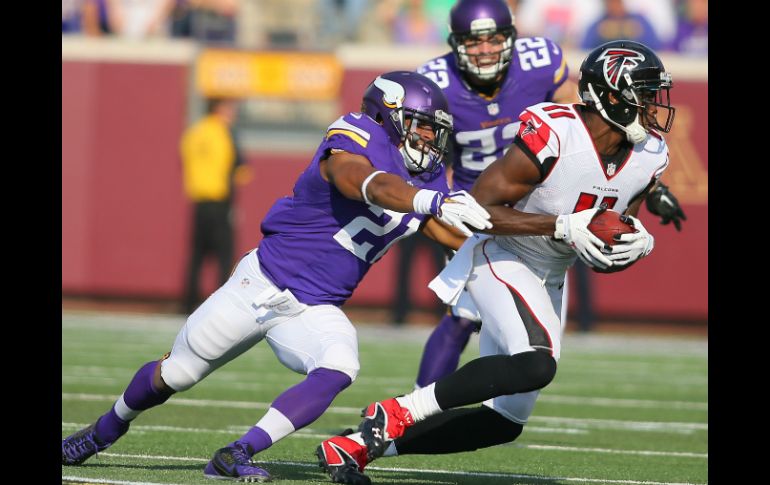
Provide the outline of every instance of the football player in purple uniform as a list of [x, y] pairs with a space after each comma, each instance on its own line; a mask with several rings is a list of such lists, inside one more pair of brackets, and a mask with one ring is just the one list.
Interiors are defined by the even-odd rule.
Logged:
[[[606, 272], [621, 270], [653, 252], [655, 240], [636, 216], [642, 203], [670, 163], [668, 149], [662, 134], [670, 131], [675, 115], [668, 96], [673, 80], [654, 51], [637, 42], [619, 40], [599, 46], [588, 55], [581, 66], [580, 91], [584, 104], [539, 103], [525, 109], [518, 117], [522, 122], [511, 147], [479, 176], [471, 192], [492, 215], [493, 228], [484, 235], [477, 234], [467, 240], [441, 274], [428, 285], [447, 303], [451, 303], [466, 287], [484, 320], [479, 341], [480, 357], [434, 383], [404, 395], [372, 403], [365, 408], [358, 432], [323, 440], [316, 452], [321, 464], [335, 482], [359, 485], [372, 483], [362, 470], [373, 460], [382, 456], [465, 452], [510, 442], [519, 437], [532, 411], [539, 392], [554, 379], [561, 350], [562, 286], [567, 269], [579, 258], [588, 265]], [[611, 206], [637, 231], [615, 236], [615, 245], [607, 245], [586, 228], [594, 215]]]
[[489, 214], [466, 192], [449, 192], [442, 160], [453, 125], [444, 94], [434, 82], [419, 73], [400, 71], [379, 75], [365, 90], [361, 112], [346, 114], [331, 124], [307, 169], [298, 178], [292, 195], [277, 200], [261, 223], [264, 240], [240, 260], [228, 281], [189, 316], [168, 354], [141, 367], [113, 406], [93, 424], [62, 440], [62, 465], [77, 465], [116, 442], [129, 428], [130, 422], [142, 412], [165, 402], [172, 394], [189, 389], [211, 373], [265, 339], [281, 363], [307, 378], [279, 395], [262, 418], [246, 434], [216, 451], [204, 471], [205, 477], [259, 482], [270, 478], [269, 473], [252, 461], [252, 456], [317, 419], [328, 408], [334, 397], [353, 382], [359, 370], [356, 330], [341, 308], [370, 268], [394, 242], [419, 230], [440, 243], [457, 249], [471, 233], [470, 228], [489, 229]]
[[[453, 52], [426, 62], [417, 71], [434, 80], [445, 93], [454, 121], [454, 133], [451, 139], [449, 157], [452, 163], [451, 182], [453, 189], [470, 191], [481, 172], [495, 160], [501, 157], [516, 135], [520, 124], [518, 116], [526, 107], [545, 101], [557, 103], [580, 103], [576, 84], [568, 79], [569, 70], [562, 49], [551, 40], [541, 37], [517, 37], [512, 15], [505, 0], [459, 0], [450, 11], [449, 22], [451, 33], [448, 40]], [[415, 387], [423, 387], [454, 371], [471, 334], [479, 329], [481, 319], [466, 291], [456, 305], [452, 306], [434, 330], [425, 345]], [[662, 184], [656, 187], [647, 203], [648, 210], [662, 217], [665, 224], [673, 220], [678, 231], [684, 215], [675, 199]], [[566, 314], [566, 300], [563, 309]]]

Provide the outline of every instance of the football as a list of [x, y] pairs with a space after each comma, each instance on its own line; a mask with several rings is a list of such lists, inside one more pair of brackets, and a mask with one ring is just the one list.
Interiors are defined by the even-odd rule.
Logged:
[[[607, 210], [596, 215], [587, 226], [589, 230], [605, 243], [613, 247], [617, 242], [613, 239], [613, 235], [637, 232], [636, 229], [631, 225], [620, 220], [620, 213], [611, 210]], [[637, 261], [632, 262], [623, 266], [616, 266], [606, 269], [602, 269], [593, 267], [591, 268], [594, 272], [607, 274], [622, 271], [633, 265]]]
[[617, 234], [623, 234], [636, 232], [636, 229], [631, 225], [624, 222], [620, 219], [621, 214], [611, 210], [607, 210], [594, 216], [587, 227], [591, 232], [608, 245], [613, 246], [616, 242], [612, 237]]

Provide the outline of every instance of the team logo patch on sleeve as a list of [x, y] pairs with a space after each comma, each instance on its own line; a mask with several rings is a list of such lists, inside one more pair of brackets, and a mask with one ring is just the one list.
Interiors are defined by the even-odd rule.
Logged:
[[532, 152], [541, 160], [551, 154], [542, 153], [547, 145], [551, 135], [551, 128], [546, 124], [536, 115], [529, 111], [525, 111], [519, 116], [522, 122], [519, 128], [518, 134], [521, 139]]

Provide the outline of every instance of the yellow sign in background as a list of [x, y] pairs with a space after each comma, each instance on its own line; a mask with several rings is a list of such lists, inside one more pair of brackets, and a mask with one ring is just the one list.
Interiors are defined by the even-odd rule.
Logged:
[[196, 63], [196, 88], [205, 97], [266, 97], [290, 100], [315, 100], [320, 101], [336, 99], [339, 95], [343, 73], [342, 65], [335, 56], [330, 54], [267, 52], [249, 52], [215, 49], [206, 49], [199, 56]]

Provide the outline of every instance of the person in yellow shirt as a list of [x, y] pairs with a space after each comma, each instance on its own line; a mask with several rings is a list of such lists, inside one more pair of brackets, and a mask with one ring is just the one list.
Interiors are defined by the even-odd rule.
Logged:
[[184, 189], [187, 196], [194, 204], [194, 212], [191, 235], [191, 246], [183, 300], [183, 312], [192, 313], [199, 303], [199, 280], [202, 263], [208, 255], [216, 256], [219, 272], [219, 284], [224, 284], [228, 279], [233, 261], [234, 235], [232, 207], [234, 182], [245, 183], [250, 177], [247, 166], [243, 164], [232, 130], [238, 112], [238, 100], [229, 98], [217, 98], [208, 100], [207, 115], [185, 130], [180, 146], [182, 162]]

